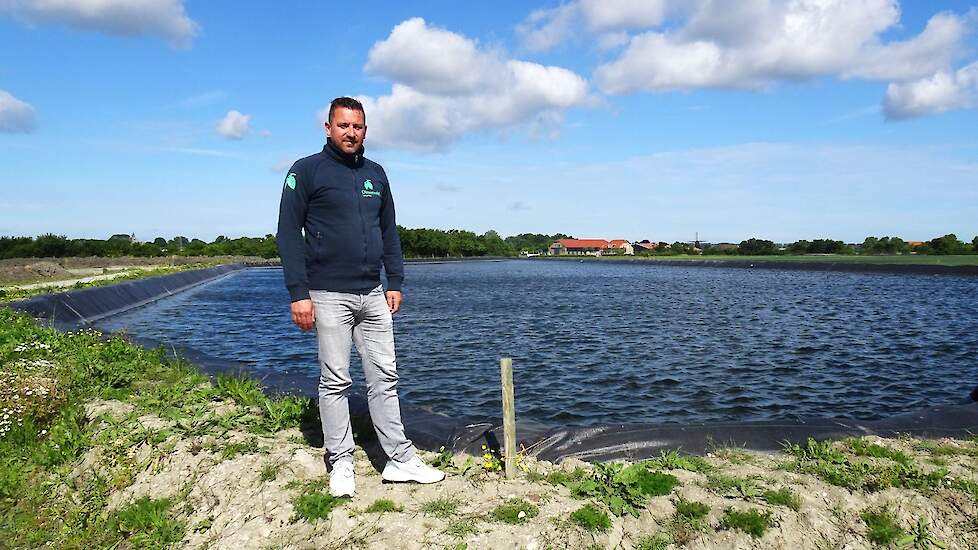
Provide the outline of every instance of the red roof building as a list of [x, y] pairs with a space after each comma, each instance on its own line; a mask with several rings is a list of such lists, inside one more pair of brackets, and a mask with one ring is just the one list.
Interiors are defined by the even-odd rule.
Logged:
[[551, 255], [600, 255], [600, 252], [609, 248], [609, 242], [601, 239], [562, 239], [553, 243], [549, 249]]

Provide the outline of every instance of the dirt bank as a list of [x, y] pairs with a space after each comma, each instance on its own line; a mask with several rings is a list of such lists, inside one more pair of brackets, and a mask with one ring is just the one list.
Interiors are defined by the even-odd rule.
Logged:
[[217, 256], [213, 257], [195, 256], [172, 256], [156, 258], [148, 258], [123, 256], [110, 258], [98, 257], [38, 258], [17, 258], [0, 260], [0, 286], [61, 282], [67, 287], [89, 277], [115, 274], [136, 268], [147, 269], [165, 266], [178, 266], [194, 264], [250, 263], [261, 264], [278, 262], [257, 257], [241, 256]]

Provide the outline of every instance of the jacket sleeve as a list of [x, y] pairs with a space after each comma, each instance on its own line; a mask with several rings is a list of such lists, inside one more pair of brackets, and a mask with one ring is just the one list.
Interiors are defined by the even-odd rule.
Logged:
[[404, 273], [403, 260], [401, 246], [397, 229], [393, 197], [390, 188], [389, 180], [385, 175], [386, 184], [380, 215], [380, 226], [383, 243], [383, 261], [388, 283], [388, 290], [399, 292], [402, 288]]
[[308, 182], [304, 181], [304, 173], [295, 163], [286, 177], [281, 196], [276, 242], [284, 273], [285, 284], [293, 302], [309, 298], [309, 287], [305, 261], [305, 246], [302, 231], [306, 219], [308, 196]]

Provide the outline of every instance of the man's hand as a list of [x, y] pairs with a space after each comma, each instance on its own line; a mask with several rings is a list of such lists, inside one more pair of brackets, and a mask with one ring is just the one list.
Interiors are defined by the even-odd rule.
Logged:
[[386, 297], [387, 301], [391, 314], [395, 314], [399, 311], [402, 300], [402, 293], [399, 291], [386, 291]]
[[303, 330], [311, 330], [315, 325], [315, 316], [313, 304], [310, 298], [296, 301], [291, 303], [291, 307], [292, 319], [296, 326]]

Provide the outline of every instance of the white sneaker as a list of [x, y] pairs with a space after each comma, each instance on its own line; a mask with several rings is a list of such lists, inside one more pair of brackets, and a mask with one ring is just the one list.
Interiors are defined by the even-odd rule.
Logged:
[[334, 464], [329, 477], [329, 494], [335, 497], [353, 497], [355, 492], [355, 485], [353, 464], [346, 461], [342, 461]]
[[412, 481], [423, 484], [427, 484], [439, 482], [445, 478], [445, 473], [426, 464], [416, 455], [407, 462], [397, 462], [390, 459], [382, 473], [382, 479], [387, 481], [398, 482], [403, 482]]

